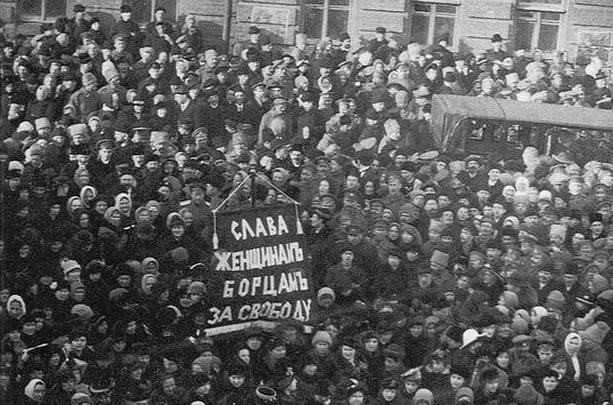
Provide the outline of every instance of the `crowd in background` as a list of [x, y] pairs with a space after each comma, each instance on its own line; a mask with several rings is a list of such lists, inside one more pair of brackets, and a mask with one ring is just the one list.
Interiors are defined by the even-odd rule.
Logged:
[[[310, 46], [302, 33], [291, 48], [278, 47], [254, 25], [229, 54], [213, 48], [190, 15], [180, 27], [166, 20], [162, 7], [144, 30], [133, 21], [130, 6], [122, 6], [116, 23], [107, 31], [78, 4], [73, 15], [43, 26], [32, 39], [20, 34], [0, 37], [0, 130], [2, 166], [0, 265], [0, 404], [303, 405], [493, 405], [598, 405], [611, 402], [613, 354], [612, 224], [613, 176], [611, 133], [565, 132], [549, 157], [539, 145], [528, 144], [512, 156], [496, 150], [486, 155], [441, 154], [435, 147], [430, 100], [435, 93], [611, 109], [611, 82], [603, 62], [595, 56], [579, 67], [562, 52], [547, 60], [539, 50], [507, 52], [503, 39], [496, 33], [487, 52], [464, 55], [449, 50], [449, 35], [442, 35], [435, 45], [399, 44], [382, 28], [360, 46], [348, 34]], [[298, 201], [308, 249], [314, 305], [308, 323], [283, 319], [273, 331], [253, 327], [230, 336], [207, 336], [211, 290], [208, 277], [215, 265], [212, 238], [214, 209], [247, 210], [254, 206], [273, 206]], [[256, 183], [243, 180], [257, 172]]]

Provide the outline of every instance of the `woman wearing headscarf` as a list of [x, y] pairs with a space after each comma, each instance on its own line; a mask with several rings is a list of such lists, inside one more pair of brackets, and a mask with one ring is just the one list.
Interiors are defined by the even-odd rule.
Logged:
[[33, 379], [25, 386], [24, 393], [25, 396], [22, 402], [23, 405], [44, 404], [46, 403], [46, 385], [44, 381], [40, 379]]
[[80, 214], [83, 210], [84, 206], [82, 201], [79, 196], [71, 196], [67, 201], [66, 205], [66, 209], [69, 218], [72, 223], [78, 223], [78, 221]]
[[583, 343], [581, 337], [578, 333], [572, 332], [565, 337], [563, 350], [566, 360], [567, 367], [566, 376], [567, 376], [577, 382], [579, 382], [581, 378], [585, 373], [585, 364], [583, 356], [580, 352]]
[[92, 203], [98, 196], [98, 192], [96, 188], [88, 185], [83, 187], [82, 186], [79, 196], [82, 202], [84, 208], [88, 209], [92, 208]]
[[115, 198], [115, 205], [119, 210], [121, 214], [121, 223], [123, 227], [130, 225], [135, 221], [132, 217], [132, 210], [133, 208], [132, 199], [129, 194], [125, 193], [119, 193]]
[[152, 293], [152, 289], [153, 285], [157, 282], [157, 276], [151, 273], [147, 273], [142, 276], [140, 283], [140, 299], [146, 307], [150, 301], [155, 301], [154, 295]]

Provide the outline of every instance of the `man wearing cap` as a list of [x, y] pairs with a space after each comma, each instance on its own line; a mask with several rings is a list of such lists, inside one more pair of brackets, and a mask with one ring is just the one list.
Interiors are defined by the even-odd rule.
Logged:
[[70, 19], [66, 22], [66, 31], [74, 41], [78, 40], [81, 34], [90, 30], [90, 22], [85, 19], [85, 8], [82, 4], [77, 4], [73, 7], [74, 17]]
[[132, 101], [132, 108], [127, 108], [119, 112], [117, 117], [116, 124], [118, 125], [122, 125], [127, 128], [132, 128], [142, 126], [146, 126], [150, 118], [148, 114], [145, 113], [145, 100], [143, 96], [137, 95]]
[[102, 69], [102, 73], [107, 83], [107, 84], [98, 90], [103, 104], [107, 104], [113, 107], [114, 110], [119, 108], [119, 106], [126, 103], [126, 98], [127, 90], [121, 83], [119, 71], [111, 61], [107, 61], [103, 63]]
[[503, 39], [500, 34], [496, 33], [491, 37], [491, 43], [492, 47], [486, 51], [486, 57], [491, 63], [496, 61], [500, 62], [504, 60], [507, 55], [503, 47]]
[[471, 155], [464, 159], [466, 165], [466, 169], [460, 172], [457, 177], [464, 185], [474, 193], [475, 193], [482, 188], [486, 187], [487, 181], [487, 177], [481, 170], [481, 158], [476, 155]]
[[249, 50], [255, 51], [256, 55], [259, 55], [260, 49], [260, 39], [261, 31], [257, 26], [253, 25], [248, 28], [248, 32], [249, 38], [247, 41], [237, 43], [233, 50], [233, 54], [239, 56], [244, 60], [247, 60], [247, 54]]
[[76, 117], [78, 121], [83, 122], [90, 113], [100, 110], [103, 104], [101, 95], [97, 91], [97, 86], [98, 86], [96, 77], [91, 73], [85, 73], [82, 77], [82, 87], [71, 96], [68, 104], [72, 106], [76, 113]]
[[113, 149], [113, 144], [111, 140], [101, 140], [95, 145], [96, 151], [96, 158], [89, 161], [86, 167], [90, 174], [91, 178], [91, 184], [100, 191], [107, 191], [116, 185], [112, 182], [106, 182], [108, 176], [116, 173], [114, 162], [112, 159]]
[[380, 48], [388, 45], [389, 41], [385, 38], [386, 34], [386, 27], [377, 27], [375, 31], [375, 37], [367, 43], [367, 49], [373, 54], [377, 52]]
[[321, 207], [312, 209], [308, 224], [305, 228], [306, 241], [311, 257], [314, 281], [317, 288], [322, 287], [325, 274], [325, 269], [327, 262], [327, 255], [329, 251], [330, 244], [333, 243], [333, 231], [327, 223], [331, 218], [331, 212], [327, 209]]
[[153, 60], [153, 47], [146, 45], [139, 48], [140, 59], [130, 67], [134, 73], [139, 83], [149, 75], [148, 69], [149, 71], [150, 64]]
[[154, 16], [154, 20], [148, 24], [145, 30], [146, 41], [150, 41], [154, 38], [159, 36], [159, 27], [161, 27], [164, 33], [172, 40], [175, 36], [175, 32], [174, 28], [172, 24], [166, 20], [167, 14], [166, 10], [163, 6], [159, 6], [155, 9]]
[[120, 7], [120, 19], [114, 25], [110, 31], [109, 36], [112, 38], [118, 34], [122, 35], [126, 43], [126, 50], [134, 57], [136, 57], [138, 53], [138, 49], [143, 39], [143, 36], [137, 23], [132, 20], [132, 10], [131, 6], [125, 4]]
[[271, 109], [262, 116], [259, 127], [258, 134], [258, 144], [263, 145], [265, 141], [269, 138], [273, 139], [277, 137], [280, 137], [286, 140], [290, 139], [293, 126], [293, 121], [287, 112], [288, 106], [288, 101], [283, 98], [278, 98], [274, 100]]

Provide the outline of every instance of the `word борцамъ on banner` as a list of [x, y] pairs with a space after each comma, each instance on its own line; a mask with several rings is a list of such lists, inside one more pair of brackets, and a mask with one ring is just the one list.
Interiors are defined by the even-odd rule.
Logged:
[[309, 265], [305, 251], [305, 242], [296, 217], [296, 211], [292, 205], [257, 208], [249, 211], [233, 212], [222, 212], [217, 214], [217, 233], [220, 238], [219, 248], [215, 253], [210, 290], [212, 295], [207, 322], [215, 333], [223, 333], [249, 326], [253, 321], [275, 321], [291, 318], [304, 322], [309, 321], [313, 294]]

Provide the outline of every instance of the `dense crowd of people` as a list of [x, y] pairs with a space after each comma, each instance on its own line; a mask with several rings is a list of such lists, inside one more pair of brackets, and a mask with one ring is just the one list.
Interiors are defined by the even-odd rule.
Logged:
[[[584, 132], [566, 132], [552, 157], [532, 143], [511, 158], [495, 151], [485, 156], [438, 153], [431, 126], [431, 96], [440, 93], [610, 109], [610, 80], [597, 56], [578, 67], [562, 53], [547, 61], [538, 50], [507, 52], [502, 38], [495, 34], [486, 53], [465, 55], [450, 51], [447, 34], [428, 47], [413, 43], [401, 47], [381, 28], [360, 49], [349, 35], [320, 41], [312, 50], [301, 33], [291, 49], [278, 48], [254, 25], [229, 54], [213, 49], [191, 15], [180, 28], [167, 20], [161, 7], [144, 31], [132, 19], [130, 6], [121, 6], [118, 22], [106, 31], [77, 4], [72, 17], [41, 26], [40, 35], [3, 37], [0, 57], [2, 166], [0, 265], [2, 272], [0, 291], [0, 403], [7, 404], [308, 405], [471, 405], [598, 405], [611, 402], [613, 354], [612, 224], [613, 182], [610, 132], [588, 140]], [[213, 209], [246, 210], [253, 206], [273, 206], [299, 201], [312, 275], [313, 309], [308, 323], [285, 318], [272, 331], [254, 327], [226, 336], [207, 336], [209, 297], [216, 293], [207, 282], [213, 267]], [[244, 180], [255, 171], [255, 183]]]

